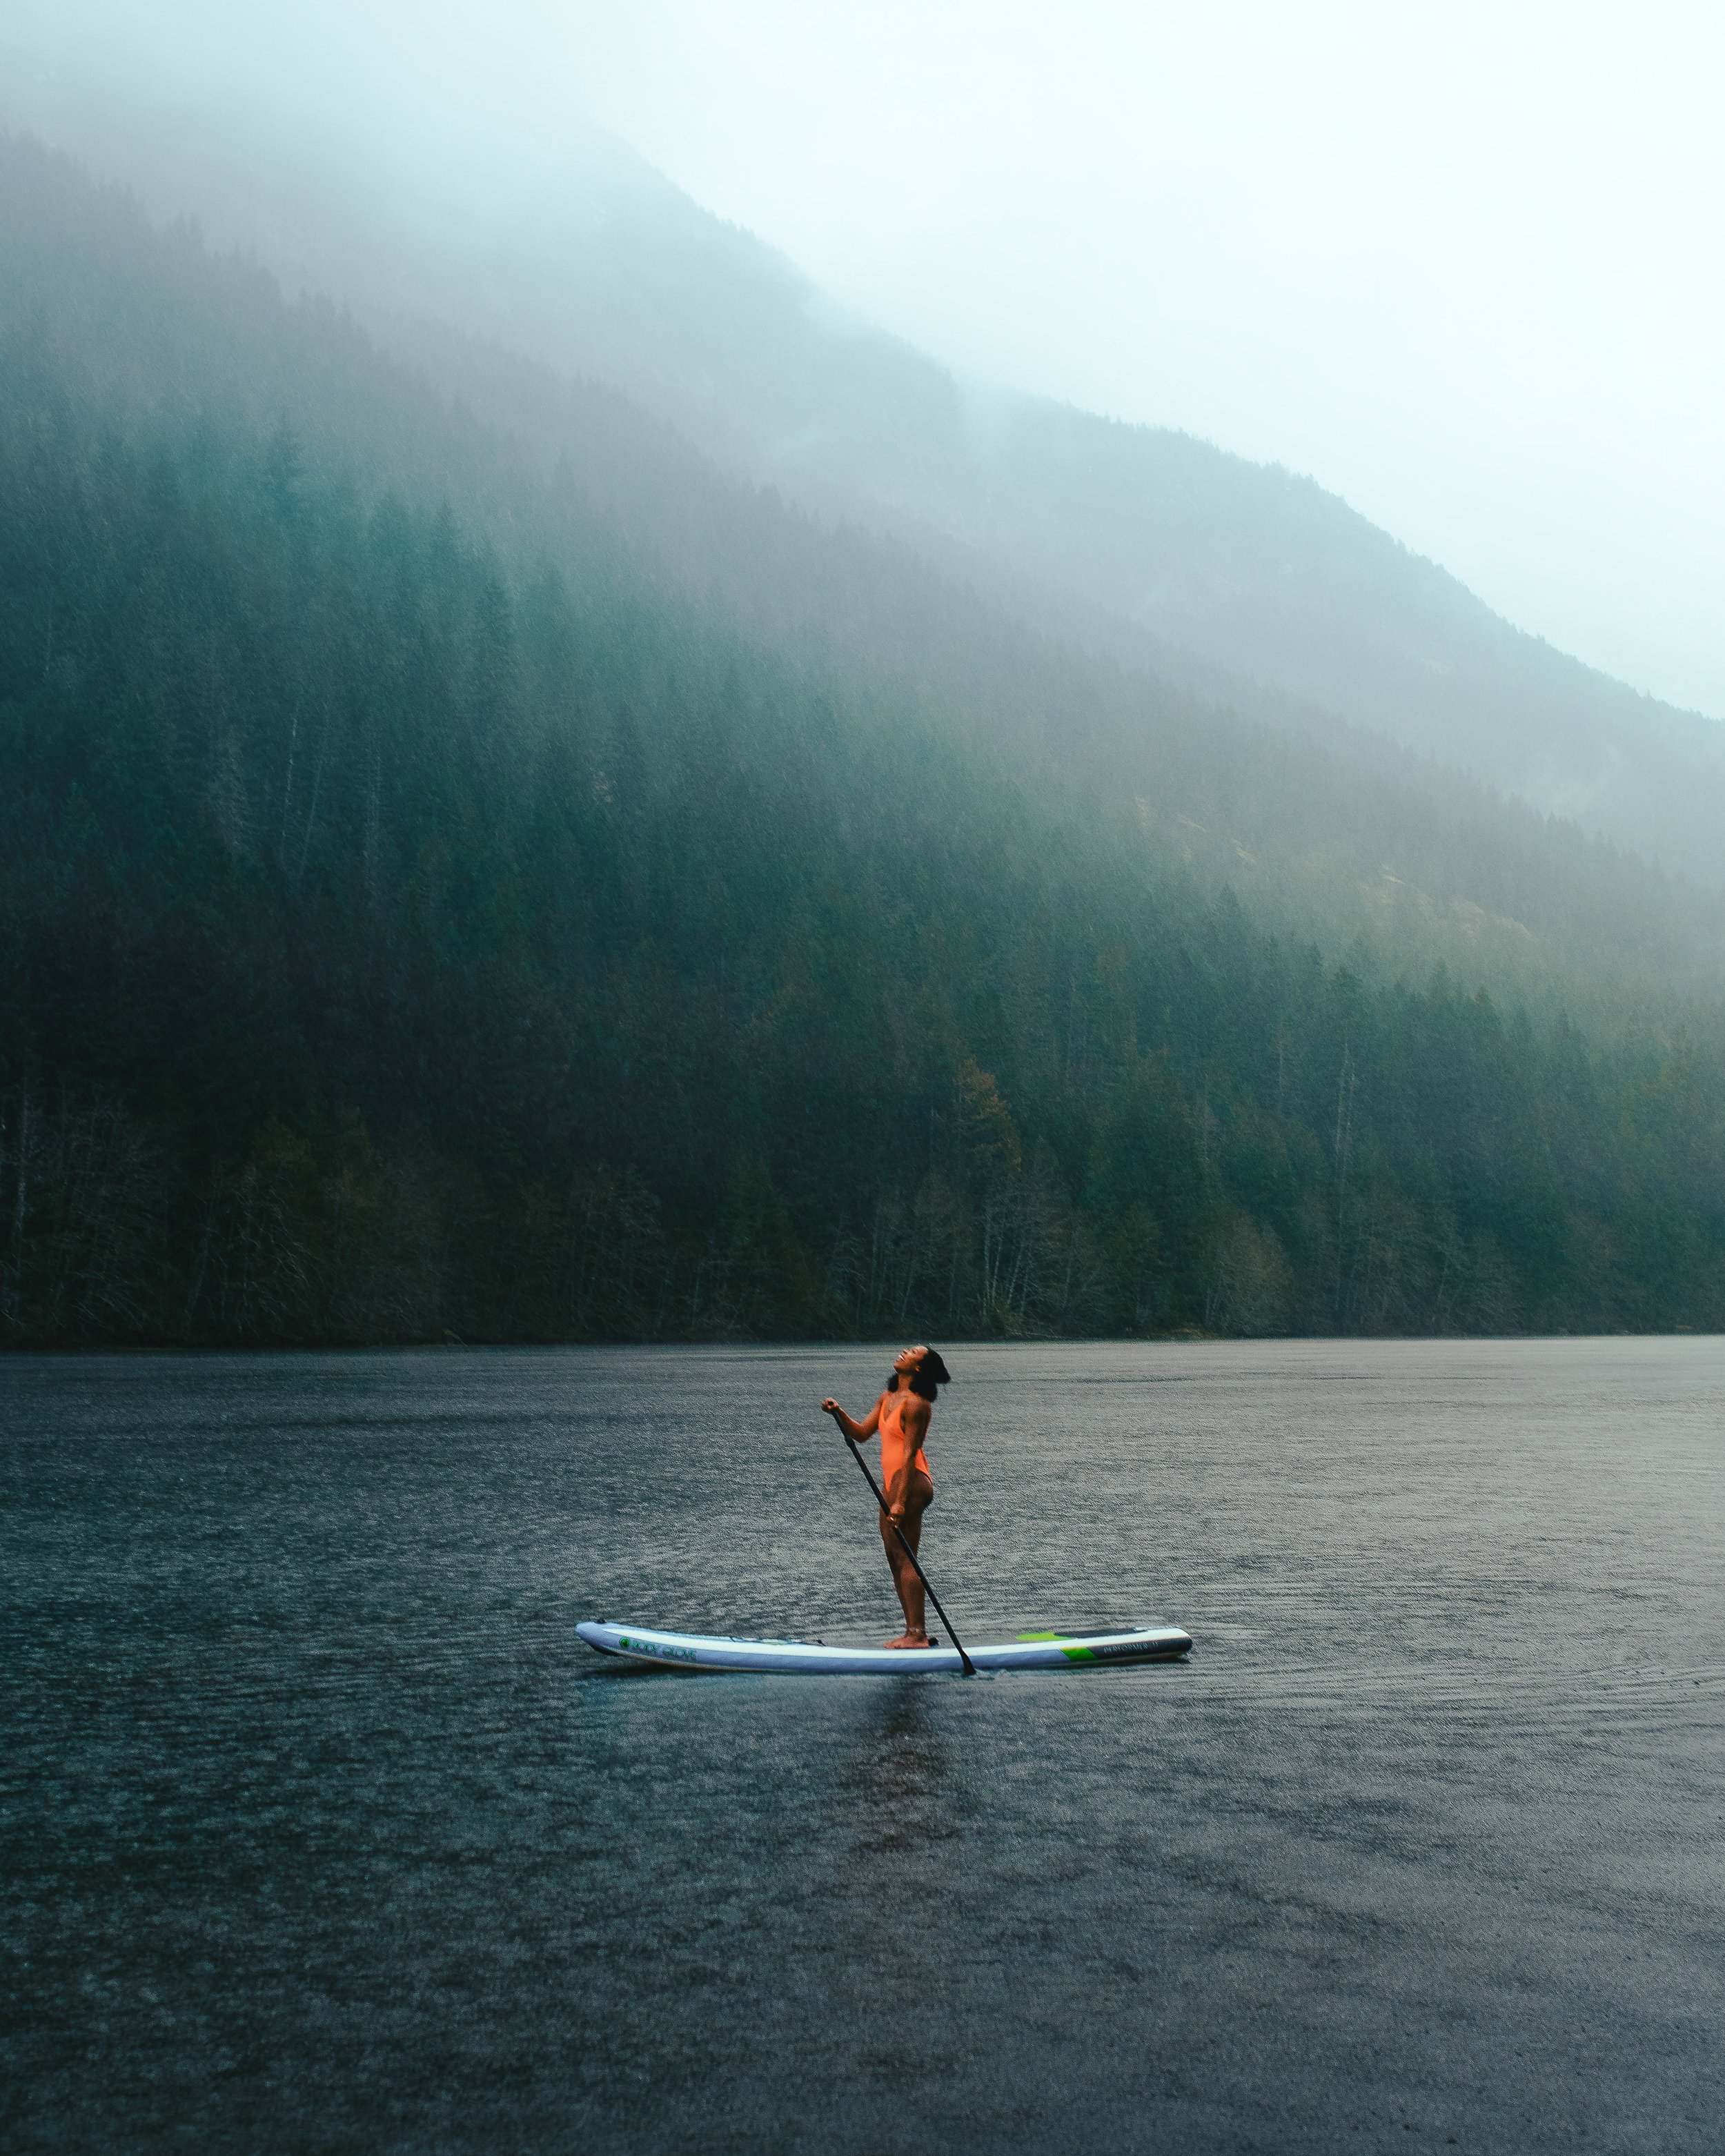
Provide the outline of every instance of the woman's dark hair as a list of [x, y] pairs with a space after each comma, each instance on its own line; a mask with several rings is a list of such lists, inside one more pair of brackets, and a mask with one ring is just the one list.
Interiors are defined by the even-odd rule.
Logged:
[[[937, 1398], [938, 1385], [952, 1383], [951, 1376], [938, 1351], [931, 1348], [927, 1350], [916, 1371], [909, 1378], [909, 1389], [919, 1397], [932, 1402]], [[896, 1370], [889, 1374], [886, 1389], [890, 1392], [897, 1391], [900, 1381], [899, 1374]]]

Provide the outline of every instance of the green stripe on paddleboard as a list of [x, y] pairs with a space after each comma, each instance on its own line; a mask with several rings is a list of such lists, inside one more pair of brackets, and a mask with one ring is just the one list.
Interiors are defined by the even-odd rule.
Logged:
[[[1038, 1630], [1021, 1633], [1014, 1636], [1018, 1643], [1057, 1643], [1070, 1638], [1070, 1635], [1052, 1630]], [[1089, 1662], [1098, 1659], [1092, 1650], [1084, 1647], [1062, 1646], [1062, 1652], [1066, 1659], [1074, 1662]]]

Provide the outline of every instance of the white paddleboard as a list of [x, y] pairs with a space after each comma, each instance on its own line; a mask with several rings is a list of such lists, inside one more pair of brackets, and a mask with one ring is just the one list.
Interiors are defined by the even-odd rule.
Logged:
[[[686, 1634], [624, 1624], [587, 1620], [576, 1626], [579, 1638], [599, 1652], [638, 1663], [679, 1669], [824, 1675], [901, 1675], [962, 1670], [960, 1656], [950, 1645], [907, 1650], [829, 1646], [822, 1643], [748, 1639]], [[1163, 1626], [1106, 1633], [1070, 1635], [1045, 1632], [1023, 1635], [1011, 1642], [975, 1646], [968, 1651], [977, 1671], [1060, 1669], [1176, 1659], [1188, 1652], [1194, 1643], [1178, 1626]]]

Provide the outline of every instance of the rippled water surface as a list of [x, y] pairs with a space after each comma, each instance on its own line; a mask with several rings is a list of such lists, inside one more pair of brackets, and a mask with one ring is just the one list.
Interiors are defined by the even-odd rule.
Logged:
[[0, 1363], [0, 2138], [10, 2148], [246, 2150], [1710, 2150], [1725, 2146], [1725, 1341], [947, 1348], [957, 1381], [937, 1409], [926, 1560], [967, 1640], [1045, 1627], [1175, 1620], [1198, 1642], [1188, 1666], [997, 1677], [807, 1680], [623, 1674], [573, 1640], [581, 1615], [865, 1641], [897, 1628], [867, 1491], [814, 1404], [829, 1389], [860, 1410], [886, 1367], [879, 1351], [468, 1353]]

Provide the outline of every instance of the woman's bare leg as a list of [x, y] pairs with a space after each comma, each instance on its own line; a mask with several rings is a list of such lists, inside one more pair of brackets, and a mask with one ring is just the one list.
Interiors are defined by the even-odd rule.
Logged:
[[[893, 1648], [922, 1647], [927, 1644], [925, 1592], [922, 1581], [906, 1557], [886, 1512], [878, 1513], [878, 1523], [906, 1625], [903, 1635], [884, 1644]], [[909, 1479], [902, 1531], [906, 1541], [920, 1554], [920, 1539], [922, 1516], [932, 1497], [932, 1486], [925, 1476], [913, 1471]]]

